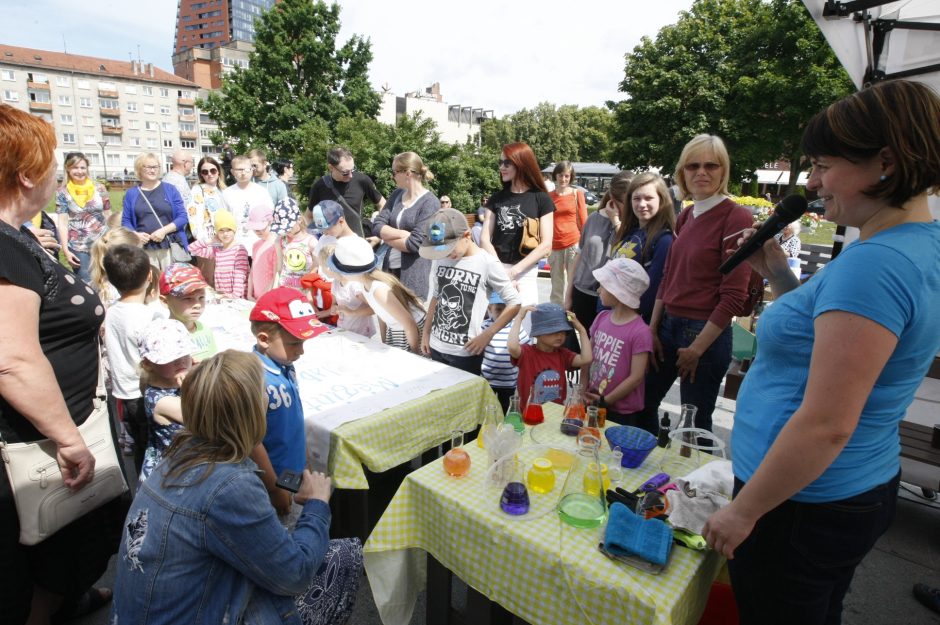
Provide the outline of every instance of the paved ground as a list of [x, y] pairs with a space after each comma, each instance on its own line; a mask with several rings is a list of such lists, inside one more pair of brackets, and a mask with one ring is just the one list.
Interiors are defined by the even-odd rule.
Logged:
[[[913, 493], [902, 487], [896, 521], [858, 568], [845, 604], [843, 625], [927, 625], [940, 623], [940, 615], [927, 610], [914, 599], [911, 590], [914, 583], [924, 582], [940, 588], [940, 503], [925, 500], [915, 488]], [[349, 625], [381, 625], [366, 578], [364, 576], [356, 607]], [[727, 442], [733, 419], [734, 403], [720, 398], [714, 419], [715, 432]], [[106, 625], [108, 612], [103, 609], [97, 613], [74, 623], [80, 625]], [[418, 601], [411, 625], [425, 624], [425, 606], [423, 592]], [[675, 414], [679, 404], [678, 387], [674, 386], [664, 403], [664, 408]], [[99, 585], [113, 586], [115, 562], [112, 558], [111, 565]], [[465, 601], [465, 589], [456, 583], [453, 600], [458, 608]], [[540, 279], [540, 294], [547, 300], [549, 287], [547, 279]]]

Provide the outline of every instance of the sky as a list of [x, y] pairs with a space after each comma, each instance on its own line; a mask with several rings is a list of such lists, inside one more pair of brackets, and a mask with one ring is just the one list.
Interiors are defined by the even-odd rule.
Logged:
[[[493, 110], [498, 117], [543, 103], [603, 106], [606, 101], [624, 99], [617, 89], [624, 72], [624, 55], [630, 53], [644, 35], [654, 38], [661, 27], [677, 22], [679, 12], [689, 9], [693, 0], [542, 0], [538, 3], [507, 0], [477, 0], [468, 3], [449, 0], [347, 0], [341, 3], [340, 45], [355, 33], [370, 39], [374, 56], [369, 75], [375, 89], [386, 87], [396, 95], [421, 90], [439, 81], [445, 102]], [[132, 1], [92, 0], [33, 0], [8, 4], [4, 9], [4, 33], [0, 38], [4, 44], [122, 60], [137, 58], [172, 72], [171, 60], [177, 1], [171, 0]]]

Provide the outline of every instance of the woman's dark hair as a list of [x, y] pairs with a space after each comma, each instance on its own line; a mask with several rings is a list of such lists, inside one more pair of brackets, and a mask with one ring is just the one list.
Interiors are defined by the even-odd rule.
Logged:
[[[503, 145], [502, 151], [507, 159], [511, 161], [516, 169], [516, 180], [523, 183], [531, 189], [547, 192], [537, 160], [530, 146], [522, 142]], [[512, 181], [504, 184], [504, 187], [508, 187]]]
[[940, 96], [921, 83], [902, 80], [891, 80], [879, 83], [837, 101], [811, 119], [804, 132], [801, 144], [802, 151], [810, 157], [833, 156], [856, 162], [872, 159], [887, 148], [894, 163], [894, 172], [864, 191], [867, 196], [885, 200], [892, 206], [901, 207], [910, 199], [925, 192], [936, 193], [940, 188]]
[[559, 174], [566, 173], [570, 174], [569, 184], [575, 184], [575, 171], [571, 161], [563, 160], [556, 164], [553, 170], [552, 176], [552, 180], [556, 182]]
[[293, 161], [284, 159], [280, 159], [273, 162], [273, 167], [277, 175], [278, 176], [282, 176], [286, 168], [293, 167]]
[[225, 175], [221, 165], [213, 156], [205, 156], [199, 160], [197, 167], [197, 176], [200, 183], [205, 183], [202, 172], [202, 166], [207, 163], [216, 167], [219, 173], [216, 185], [220, 190], [224, 190], [226, 186], [224, 179]]

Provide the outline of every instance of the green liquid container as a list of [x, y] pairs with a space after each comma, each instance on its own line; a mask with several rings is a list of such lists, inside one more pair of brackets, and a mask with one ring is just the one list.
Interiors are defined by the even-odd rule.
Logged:
[[521, 413], [519, 409], [519, 399], [517, 394], [515, 394], [511, 397], [509, 406], [504, 419], [504, 423], [511, 425], [517, 433], [522, 433], [525, 429]]
[[572, 493], [564, 496], [558, 504], [558, 512], [562, 521], [576, 528], [596, 528], [605, 520], [607, 513], [606, 507], [601, 502], [598, 497], [582, 493]]

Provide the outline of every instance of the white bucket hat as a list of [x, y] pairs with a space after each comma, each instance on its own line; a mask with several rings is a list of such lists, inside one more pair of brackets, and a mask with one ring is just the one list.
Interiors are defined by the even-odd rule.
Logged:
[[363, 238], [356, 236], [347, 236], [339, 239], [333, 253], [328, 260], [329, 267], [337, 273], [345, 275], [357, 275], [372, 272], [376, 267], [378, 263], [371, 245]]
[[612, 259], [600, 268], [593, 271], [593, 275], [604, 288], [619, 301], [628, 307], [635, 310], [639, 308], [641, 296], [646, 292], [650, 285], [649, 277], [643, 267], [633, 259], [621, 258]]

